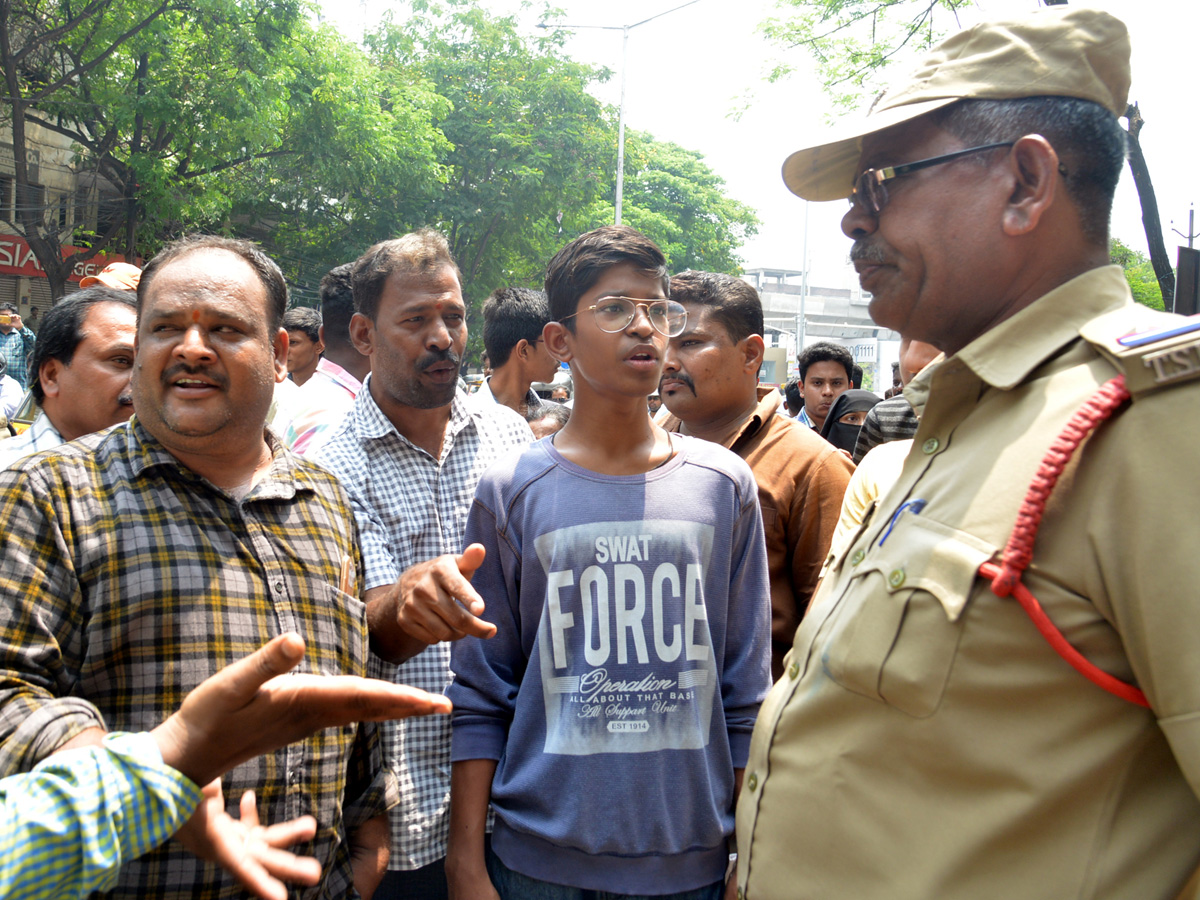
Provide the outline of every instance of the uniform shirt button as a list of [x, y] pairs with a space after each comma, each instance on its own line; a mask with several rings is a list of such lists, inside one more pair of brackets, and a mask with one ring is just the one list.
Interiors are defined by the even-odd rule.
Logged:
[[929, 438], [924, 443], [922, 447], [923, 452], [928, 455], [937, 452], [940, 446], [940, 441], [936, 438]]
[[749, 791], [753, 792], [757, 787], [758, 783], [758, 779], [756, 773], [751, 773], [747, 782], [747, 786]]
[[856, 566], [862, 562], [866, 554], [864, 550], [860, 549], [853, 554], [851, 558], [851, 565]]
[[889, 573], [888, 580], [889, 584], [894, 588], [898, 588], [902, 586], [906, 579], [906, 574], [903, 568], [898, 568], [893, 570]]
[[800, 668], [797, 662], [793, 662], [788, 669], [788, 676], [793, 680], [797, 678], [799, 673]]
[[284, 585], [282, 581], [277, 581], [274, 585], [274, 590], [278, 593], [282, 593], [284, 590]]

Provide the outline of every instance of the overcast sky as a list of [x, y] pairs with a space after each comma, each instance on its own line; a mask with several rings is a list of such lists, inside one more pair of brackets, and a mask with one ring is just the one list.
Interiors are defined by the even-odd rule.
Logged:
[[[702, 0], [630, 31], [626, 95], [626, 124], [703, 153], [709, 166], [725, 180], [730, 194], [756, 209], [762, 222], [759, 235], [740, 249], [746, 267], [803, 269], [806, 210], [808, 206], [808, 255], [814, 284], [843, 288], [855, 276], [845, 263], [849, 242], [838, 229], [845, 202], [807, 204], [786, 190], [778, 172], [787, 153], [819, 141], [831, 109], [802, 50], [785, 54], [757, 33], [758, 24], [774, 10], [774, 0]], [[1071, 7], [1089, 6], [1109, 11], [1127, 23], [1133, 42], [1133, 83], [1130, 100], [1138, 102], [1147, 123], [1140, 137], [1156, 190], [1167, 244], [1173, 263], [1176, 243], [1187, 243], [1169, 229], [1187, 230], [1188, 210], [1200, 191], [1200, 171], [1195, 154], [1196, 123], [1194, 25], [1198, 18], [1195, 0], [1072, 0]], [[594, 90], [599, 98], [616, 106], [620, 95], [622, 27], [676, 7], [685, 0], [555, 0], [565, 13], [561, 21], [572, 25], [617, 26], [617, 30], [582, 28], [572, 31], [565, 49], [576, 60], [610, 66], [614, 78]], [[1112, 233], [1134, 248], [1147, 251], [1137, 195], [1127, 169], [1119, 185]], [[372, 0], [349, 3], [324, 0], [325, 13], [353, 37], [361, 35], [362, 25], [387, 8], [401, 9], [403, 4]], [[976, 9], [959, 14], [963, 25], [999, 15], [1016, 15], [1038, 8], [1037, 0], [980, 0]], [[539, 19], [516, 0], [483, 0], [483, 5], [499, 13], [518, 13], [532, 35]], [[769, 85], [763, 76], [769, 62], [784, 55], [799, 71], [785, 81]], [[751, 98], [740, 120], [730, 114]]]

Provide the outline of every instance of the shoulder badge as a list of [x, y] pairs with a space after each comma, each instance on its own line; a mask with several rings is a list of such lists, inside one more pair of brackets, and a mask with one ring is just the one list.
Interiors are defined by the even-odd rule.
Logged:
[[1109, 332], [1107, 339], [1096, 340], [1085, 331], [1083, 336], [1092, 340], [1124, 373], [1127, 387], [1135, 400], [1141, 395], [1188, 381], [1200, 379], [1200, 315], [1186, 318], [1172, 318], [1168, 322], [1146, 330], [1134, 330], [1114, 339]]

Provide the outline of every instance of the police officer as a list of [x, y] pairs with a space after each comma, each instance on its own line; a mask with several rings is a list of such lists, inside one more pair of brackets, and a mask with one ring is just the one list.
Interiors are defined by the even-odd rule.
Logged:
[[[738, 809], [739, 890], [750, 899], [1172, 898], [1200, 862], [1200, 561], [1195, 493], [1197, 417], [1179, 413], [1200, 400], [1200, 325], [1134, 305], [1119, 267], [1108, 265], [1107, 230], [1112, 197], [1125, 157], [1121, 127], [1130, 77], [1128, 35], [1122, 23], [1099, 11], [1047, 9], [1024, 21], [986, 23], [952, 37], [876, 103], [863, 125], [786, 160], [783, 177], [792, 191], [809, 200], [851, 199], [843, 224], [875, 322], [944, 351], [906, 390], [922, 417], [901, 477], [826, 577], [794, 639], [785, 672], [760, 711]], [[1048, 453], [1069, 420], [1099, 391], [1059, 453]], [[1031, 485], [1034, 501], [1022, 518], [1013, 550], [1005, 550]], [[1049, 620], [1035, 626], [1030, 598], [1038, 600]], [[1062, 477], [1038, 471], [1048, 454]]]

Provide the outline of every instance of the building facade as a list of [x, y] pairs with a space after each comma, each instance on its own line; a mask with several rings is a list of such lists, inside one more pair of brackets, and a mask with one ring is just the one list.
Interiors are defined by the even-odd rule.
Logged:
[[[65, 257], [77, 252], [76, 236], [95, 233], [99, 225], [104, 226], [105, 207], [112, 201], [102, 182], [92, 173], [79, 169], [71, 140], [31, 122], [26, 125], [27, 161], [30, 184], [24, 190], [16, 183], [14, 150], [10, 128], [0, 129], [0, 301], [15, 302], [23, 319], [35, 326], [40, 316], [52, 304], [49, 282], [19, 227], [20, 210], [31, 208], [46, 226], [57, 234]], [[125, 260], [121, 255], [103, 254], [77, 264], [66, 288], [68, 293], [77, 290], [80, 278], [99, 271], [111, 262]]]
[[796, 356], [801, 348], [820, 341], [830, 341], [847, 346], [857, 362], [870, 376], [863, 381], [879, 393], [891, 385], [891, 363], [898, 359], [899, 333], [878, 326], [871, 320], [868, 310], [871, 294], [862, 291], [850, 269], [847, 279], [848, 287], [838, 288], [807, 284], [802, 270], [754, 268], [745, 271], [742, 277], [757, 289], [762, 300], [768, 347], [784, 348], [788, 362], [787, 371], [781, 379], [777, 371], [769, 378], [765, 372], [762, 380], [777, 383], [796, 373]]

